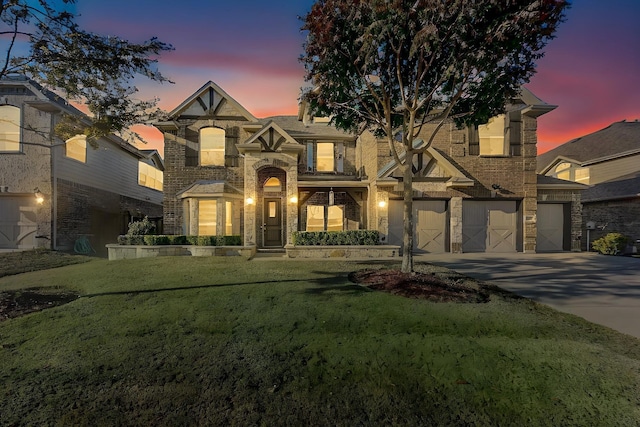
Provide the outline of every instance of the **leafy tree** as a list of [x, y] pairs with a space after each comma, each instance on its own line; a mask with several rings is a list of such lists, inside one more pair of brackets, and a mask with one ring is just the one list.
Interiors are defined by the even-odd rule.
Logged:
[[143, 76], [158, 82], [170, 82], [156, 68], [157, 56], [165, 51], [172, 50], [171, 46], [154, 38], [140, 44], [133, 43], [118, 37], [102, 36], [80, 28], [76, 22], [74, 14], [66, 10], [64, 5], [73, 4], [76, 0], [1, 0], [0, 5], [0, 44], [4, 53], [0, 59], [0, 79], [18, 75], [24, 76], [69, 100], [86, 104], [91, 116], [91, 122], [89, 126], [73, 117], [66, 117], [57, 129], [63, 138], [72, 136], [82, 129], [90, 141], [112, 132], [121, 133], [134, 124], [145, 122], [158, 112], [156, 106], [157, 100], [144, 101], [133, 98], [138, 89], [131, 83], [136, 76]]
[[[413, 271], [412, 165], [414, 156], [427, 150], [441, 126], [452, 120], [459, 126], [486, 123], [488, 119], [504, 111], [507, 101], [516, 95], [521, 85], [529, 81], [535, 70], [535, 61], [542, 57], [542, 49], [553, 36], [570, 2], [566, 0], [317, 0], [304, 19], [303, 30], [309, 31], [301, 59], [314, 89], [305, 94], [314, 115], [331, 116], [333, 125], [344, 130], [358, 132], [365, 128], [386, 139], [403, 175], [404, 213], [404, 249], [402, 272]], [[428, 122], [434, 129], [427, 138], [418, 141], [418, 136]]]

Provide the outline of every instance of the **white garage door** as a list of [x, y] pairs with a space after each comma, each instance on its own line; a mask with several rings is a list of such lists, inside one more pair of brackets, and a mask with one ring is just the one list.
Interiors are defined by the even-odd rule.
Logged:
[[31, 249], [36, 247], [35, 237], [37, 228], [36, 217], [36, 205], [34, 197], [4, 196], [0, 196], [0, 249]]
[[537, 205], [537, 243], [536, 247], [537, 251], [541, 252], [560, 251], [564, 250], [564, 204], [552, 204], [542, 203]]
[[517, 234], [518, 230], [517, 211], [517, 205], [515, 201], [463, 201], [463, 252], [517, 252]]
[[[419, 251], [433, 253], [438, 253], [447, 252], [448, 246], [448, 239], [447, 208], [446, 201], [440, 200], [417, 200], [413, 202], [414, 234], [414, 250]], [[403, 241], [403, 201], [397, 200], [391, 200], [389, 203], [389, 243], [402, 246]]]

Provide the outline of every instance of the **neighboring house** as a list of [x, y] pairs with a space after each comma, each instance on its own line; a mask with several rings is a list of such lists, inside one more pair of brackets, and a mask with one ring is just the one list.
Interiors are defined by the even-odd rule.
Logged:
[[583, 213], [583, 249], [587, 249], [586, 232], [588, 223], [590, 242], [610, 232], [620, 232], [635, 241], [640, 239], [640, 121], [631, 122], [616, 122], [601, 130], [573, 140], [539, 156], [538, 161], [538, 169], [541, 174], [588, 185], [590, 186], [582, 193]]
[[[371, 229], [380, 231], [385, 243], [402, 245], [402, 183], [387, 142], [377, 139], [369, 132], [355, 135], [342, 132], [329, 125], [327, 118], [309, 116], [306, 104], [301, 102], [298, 116], [282, 116], [258, 119], [213, 82], [208, 82], [171, 112], [167, 120], [156, 125], [164, 134], [165, 148], [164, 225], [166, 234], [242, 234], [245, 245], [255, 245], [260, 249], [281, 248], [290, 243], [293, 231]], [[521, 97], [513, 101], [505, 114], [476, 129], [458, 129], [450, 122], [440, 131], [431, 147], [414, 162], [415, 177], [414, 186], [415, 250], [433, 252], [500, 252], [537, 251], [538, 233], [553, 223], [555, 239], [543, 245], [543, 250], [575, 250], [580, 212], [579, 186], [569, 187], [562, 181], [547, 182], [540, 191], [536, 171], [536, 118], [554, 109], [523, 88]], [[539, 205], [552, 205], [562, 212], [561, 221], [550, 220], [551, 212], [538, 215]]]
[[91, 147], [84, 136], [79, 135], [63, 142], [53, 134], [53, 128], [63, 113], [75, 115], [81, 118], [85, 116], [56, 95], [43, 89], [33, 82], [23, 79], [0, 80], [0, 250], [27, 249], [43, 247], [58, 250], [106, 254], [105, 243], [116, 243], [118, 235], [126, 232], [128, 223], [132, 218], [140, 218], [146, 215], [159, 220], [161, 225], [162, 201], [163, 160], [155, 150], [140, 151], [125, 141], [115, 136], [100, 139], [98, 148]]

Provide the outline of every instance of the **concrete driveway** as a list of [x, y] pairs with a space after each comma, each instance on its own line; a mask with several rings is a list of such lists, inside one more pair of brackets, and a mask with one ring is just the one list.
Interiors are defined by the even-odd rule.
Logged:
[[529, 254], [522, 253], [502, 254], [471, 253], [467, 254], [432, 254], [416, 255], [415, 260], [441, 265], [477, 279], [490, 281], [503, 288], [553, 307], [557, 310], [577, 315], [591, 321], [640, 338], [640, 258], [606, 256], [588, 252], [578, 253]]

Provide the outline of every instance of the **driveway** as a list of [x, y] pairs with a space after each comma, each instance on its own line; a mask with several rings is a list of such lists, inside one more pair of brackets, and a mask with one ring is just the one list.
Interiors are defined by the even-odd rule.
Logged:
[[414, 260], [427, 262], [447, 267], [474, 278], [492, 282], [505, 289], [548, 305], [560, 311], [577, 315], [591, 321], [640, 338], [640, 258], [605, 256], [590, 252], [577, 253], [529, 254], [522, 253], [502, 254], [471, 253], [467, 254], [431, 254], [417, 255]]

